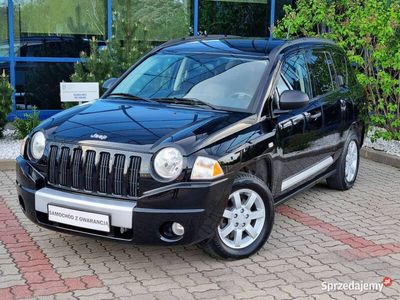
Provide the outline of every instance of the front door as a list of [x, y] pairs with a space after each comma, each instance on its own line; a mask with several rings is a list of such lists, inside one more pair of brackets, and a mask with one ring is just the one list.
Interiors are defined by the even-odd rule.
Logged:
[[332, 161], [326, 159], [318, 152], [314, 152], [315, 146], [321, 138], [322, 132], [322, 115], [321, 104], [318, 98], [312, 98], [312, 88], [304, 51], [300, 51], [285, 55], [280, 74], [275, 91], [275, 101], [279, 107], [279, 96], [286, 90], [299, 90], [309, 95], [310, 101], [306, 107], [286, 112], [282, 112], [277, 116], [276, 131], [277, 156], [274, 161], [276, 174], [279, 174], [274, 182], [273, 191], [277, 199], [281, 195], [285, 194], [314, 177]]

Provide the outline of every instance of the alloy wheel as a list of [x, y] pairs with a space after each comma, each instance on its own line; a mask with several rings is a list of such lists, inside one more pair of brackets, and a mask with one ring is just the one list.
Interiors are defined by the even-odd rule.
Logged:
[[345, 160], [345, 177], [347, 182], [352, 182], [356, 176], [358, 159], [358, 151], [356, 142], [352, 139], [348, 145], [348, 147]]
[[255, 241], [262, 231], [265, 220], [265, 206], [263, 201], [259, 194], [252, 190], [248, 189], [241, 189], [232, 193], [229, 198], [228, 205], [225, 210], [220, 224], [218, 228], [218, 233], [220, 238], [225, 245], [233, 249], [241, 249], [247, 247]]

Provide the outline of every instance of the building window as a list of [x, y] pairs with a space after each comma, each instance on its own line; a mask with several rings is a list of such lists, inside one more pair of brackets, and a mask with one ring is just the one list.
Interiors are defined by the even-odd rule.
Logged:
[[50, 109], [52, 110], [61, 109], [60, 94], [59, 83], [63, 81], [69, 81], [69, 77], [73, 72], [74, 68], [72, 63], [50, 63], [28, 62], [16, 63], [16, 103], [17, 109], [23, 109], [21, 110], [32, 109], [34, 105], [39, 109]]
[[[130, 27], [129, 23], [138, 23], [147, 30], [146, 39], [156, 44], [162, 42], [175, 38], [189, 35], [193, 33], [193, 29], [192, 0], [113, 0], [112, 4], [113, 8], [113, 36], [118, 39], [123, 39], [123, 32]], [[140, 33], [137, 38], [139, 39], [143, 38]]]
[[94, 36], [101, 40], [106, 39], [106, 4], [106, 0], [26, 0], [15, 0], [13, 9], [15, 45], [15, 55], [25, 57], [79, 57], [80, 51], [87, 51], [89, 48], [89, 41]]
[[[111, 0], [62, 0], [0, 0], [0, 73], [4, 68], [15, 86], [16, 104], [17, 109], [31, 109], [34, 105], [41, 109], [60, 109], [59, 81], [68, 81], [73, 71], [72, 61], [79, 57], [82, 51], [88, 52], [91, 38], [96, 37], [100, 42], [100, 46], [105, 45], [104, 41], [111, 35], [122, 43], [126, 30], [130, 24], [139, 26], [139, 31], [146, 27], [146, 36], [136, 36], [139, 40], [144, 38], [154, 44], [158, 44], [168, 40], [193, 34], [194, 19], [198, 20], [197, 26], [200, 33], [215, 34], [224, 34], [257, 37], [269, 36], [271, 0], [199, 0], [198, 15], [194, 16], [194, 0]], [[295, 1], [276, 0], [275, 20], [282, 18], [284, 5]], [[8, 10], [13, 12], [13, 30], [14, 50], [10, 53], [9, 26]], [[112, 32], [108, 32], [109, 24], [112, 24]]]
[[9, 55], [9, 50], [8, 31], [8, 7], [6, 1], [7, 0], [0, 0], [0, 57], [8, 57]]
[[8, 77], [9, 75], [9, 62], [1, 62], [0, 60], [0, 77], [3, 73], [4, 70], [5, 72], [5, 73]]
[[212, 0], [199, 0], [199, 29], [200, 33], [234, 35], [254, 37], [264, 37], [269, 35], [270, 17], [270, 1], [266, 0], [236, 0], [232, 1], [222, 0], [218, 1]]

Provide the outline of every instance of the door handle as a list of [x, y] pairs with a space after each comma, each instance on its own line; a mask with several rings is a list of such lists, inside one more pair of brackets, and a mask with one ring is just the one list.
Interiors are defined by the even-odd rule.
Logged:
[[340, 99], [339, 102], [340, 102], [340, 106], [342, 111], [345, 111], [347, 107], [347, 101], [346, 101], [342, 99]]
[[314, 114], [308, 113], [310, 112], [305, 112], [304, 115], [307, 121], [315, 121], [322, 116], [322, 113], [320, 112], [318, 112]]

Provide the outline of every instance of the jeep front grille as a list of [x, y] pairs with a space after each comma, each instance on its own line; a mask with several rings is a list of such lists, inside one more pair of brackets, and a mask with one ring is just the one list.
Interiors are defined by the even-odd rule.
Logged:
[[106, 194], [121, 196], [135, 197], [139, 196], [139, 178], [141, 158], [137, 156], [130, 156], [123, 154], [115, 154], [105, 151], [98, 151], [90, 150], [84, 151], [80, 148], [68, 147], [65, 146], [51, 145], [48, 160], [48, 182], [52, 185], [84, 191], [84, 192]]

